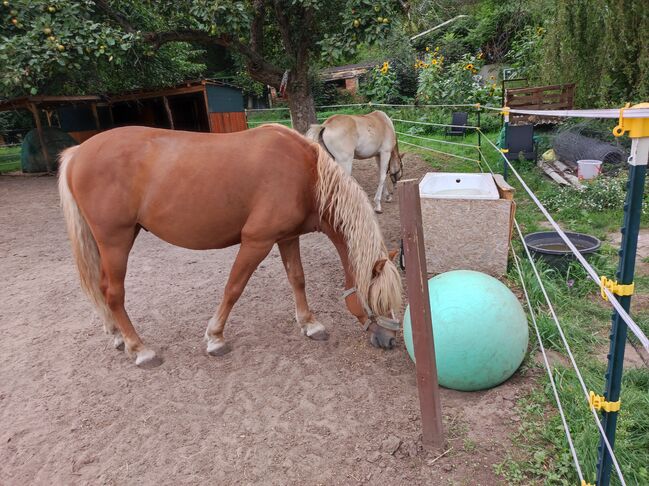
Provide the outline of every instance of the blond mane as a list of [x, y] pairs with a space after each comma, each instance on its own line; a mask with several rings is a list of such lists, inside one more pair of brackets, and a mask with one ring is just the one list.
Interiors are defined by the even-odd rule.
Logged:
[[[317, 196], [320, 218], [326, 218], [333, 228], [344, 236], [348, 251], [358, 297], [377, 315], [389, 315], [392, 310], [398, 311], [402, 303], [402, 287], [400, 275], [394, 263], [390, 260], [377, 219], [365, 192], [353, 178], [347, 175], [341, 167], [319, 145], [315, 145], [318, 150], [317, 173], [318, 171]], [[381, 259], [388, 259], [382, 270], [376, 277], [372, 276], [374, 265]]]

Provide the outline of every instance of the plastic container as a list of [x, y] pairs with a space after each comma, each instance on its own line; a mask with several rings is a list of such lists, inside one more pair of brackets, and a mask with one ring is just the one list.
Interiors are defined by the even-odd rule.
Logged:
[[581, 180], [588, 180], [593, 179], [598, 176], [601, 172], [602, 161], [596, 160], [577, 160], [578, 168], [578, 178]]
[[[551, 266], [560, 270], [565, 270], [571, 261], [576, 260], [575, 256], [562, 239], [557, 232], [551, 231], [549, 232], [540, 232], [528, 234], [524, 238], [525, 243], [535, 257], [543, 260]], [[594, 236], [578, 233], [566, 232], [566, 235], [584, 257], [588, 258], [588, 256], [598, 251], [601, 245], [600, 240]]]
[[497, 200], [500, 198], [498, 190], [491, 174], [457, 173], [435, 173], [431, 172], [426, 174], [419, 185], [420, 195], [421, 198], [443, 199], [466, 199]]

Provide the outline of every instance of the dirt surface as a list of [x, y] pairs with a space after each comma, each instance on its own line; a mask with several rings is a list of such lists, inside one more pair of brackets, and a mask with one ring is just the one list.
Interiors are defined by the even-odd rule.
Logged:
[[[341, 300], [343, 273], [332, 245], [322, 234], [307, 235], [301, 240], [310, 304], [331, 335], [327, 342], [314, 342], [303, 337], [293, 319], [293, 298], [276, 249], [260, 266], [231, 315], [225, 334], [234, 350], [222, 358], [207, 357], [203, 340], [206, 323], [218, 302], [237, 248], [200, 252], [172, 247], [143, 231], [132, 250], [127, 281], [127, 308], [143, 340], [163, 353], [164, 365], [152, 370], [139, 370], [128, 356], [113, 349], [79, 286], [58, 204], [55, 178], [0, 178], [0, 275], [3, 281], [0, 324], [0, 485], [44, 484], [339, 484], [408, 485], [453, 484], [492, 485], [501, 483], [491, 465], [501, 462], [512, 445], [509, 438], [518, 426], [513, 402], [532, 384], [532, 378], [517, 375], [502, 386], [486, 392], [468, 393], [442, 390], [443, 410], [449, 450], [443, 457], [422, 449], [415, 371], [402, 343], [390, 352], [374, 349]], [[379, 218], [390, 247], [398, 247], [398, 203], [386, 203]], [[355, 175], [373, 195], [377, 176], [372, 162], [355, 162]], [[405, 177], [420, 177], [428, 168], [420, 158], [405, 156]]]

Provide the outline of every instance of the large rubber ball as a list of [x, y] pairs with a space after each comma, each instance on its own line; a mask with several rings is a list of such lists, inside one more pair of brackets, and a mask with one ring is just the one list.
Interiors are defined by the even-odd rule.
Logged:
[[[458, 270], [441, 274], [429, 280], [428, 284], [438, 376], [440, 385], [447, 388], [464, 391], [474, 391], [493, 387], [507, 380], [520, 366], [525, 356], [528, 344], [528, 329], [526, 315], [516, 296], [500, 281], [483, 273], [466, 270]], [[409, 355], [414, 362], [414, 353], [409, 305], [403, 321], [404, 338]]]

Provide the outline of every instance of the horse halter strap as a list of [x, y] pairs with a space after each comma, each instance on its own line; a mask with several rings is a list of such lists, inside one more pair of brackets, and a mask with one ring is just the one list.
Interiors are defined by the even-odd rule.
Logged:
[[[365, 332], [373, 322], [374, 323], [385, 329], [393, 331], [398, 331], [401, 329], [399, 320], [375, 315], [369, 308], [365, 302], [360, 299], [359, 300], [368, 317], [367, 321], [363, 327]], [[343, 300], [357, 291], [355, 287], [347, 289], [343, 292]]]

